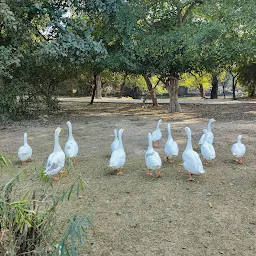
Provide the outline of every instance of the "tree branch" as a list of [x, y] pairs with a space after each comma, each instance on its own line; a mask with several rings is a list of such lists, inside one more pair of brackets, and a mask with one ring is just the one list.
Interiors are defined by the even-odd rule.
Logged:
[[156, 84], [153, 88], [154, 91], [159, 84], [160, 82], [160, 80], [159, 78]]
[[37, 34], [44, 39], [44, 40], [49, 42], [50, 40], [50, 38], [44, 36], [37, 27], [35, 27]]
[[161, 22], [157, 21], [159, 22], [154, 22], [152, 23], [146, 20], [146, 18], [144, 18], [145, 23], [149, 26], [155, 28], [160, 28], [161, 26]]
[[184, 14], [181, 18], [181, 24], [179, 25], [183, 25], [192, 9], [193, 9], [195, 5], [202, 4], [203, 4], [204, 0], [197, 0], [193, 1], [187, 5], [183, 7], [183, 11], [187, 6], [187, 8]]
[[160, 76], [159, 81], [161, 81], [166, 87], [167, 85], [167, 81], [166, 81], [161, 77]]

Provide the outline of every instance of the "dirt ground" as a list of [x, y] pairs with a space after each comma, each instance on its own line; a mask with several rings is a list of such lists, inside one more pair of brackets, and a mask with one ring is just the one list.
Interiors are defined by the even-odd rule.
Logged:
[[[44, 116], [40, 120], [19, 122], [0, 126], [1, 151], [13, 164], [17, 171], [25, 168], [33, 173], [35, 168], [46, 162], [47, 157], [53, 151], [53, 134], [57, 126], [64, 128], [60, 137], [61, 146], [64, 147], [68, 134], [66, 121], [70, 120], [73, 125], [73, 134], [79, 145], [79, 154], [77, 166], [71, 174], [61, 178], [59, 186], [60, 190], [69, 186], [81, 174], [88, 185], [80, 198], [74, 197], [71, 202], [67, 203], [59, 214], [60, 219], [73, 214], [83, 214], [86, 210], [92, 216], [95, 230], [84, 247], [82, 255], [109, 256], [148, 256], [152, 255], [181, 256], [208, 256], [219, 255], [256, 256], [256, 187], [255, 148], [256, 144], [255, 129], [256, 105], [246, 103], [238, 105], [214, 105], [182, 104], [183, 113], [167, 114], [167, 104], [154, 109], [148, 105], [134, 104], [96, 104], [91, 106], [87, 103], [71, 102], [61, 102], [61, 112], [56, 116]], [[205, 166], [206, 174], [195, 177], [194, 182], [186, 181], [187, 173], [180, 164], [182, 163], [181, 155], [186, 145], [185, 127], [189, 126], [192, 131], [193, 149], [199, 152], [198, 141], [209, 118], [215, 118], [212, 128], [215, 138], [216, 158], [209, 166]], [[163, 161], [162, 178], [147, 177], [144, 156], [147, 149], [147, 133], [155, 130], [157, 121], [160, 117], [163, 121], [162, 128], [163, 136], [158, 151]], [[127, 157], [122, 176], [117, 176], [115, 171], [107, 167], [111, 152], [110, 146], [114, 136], [113, 128], [124, 128], [123, 141]], [[172, 134], [179, 146], [180, 154], [176, 162], [172, 165], [165, 160], [164, 145], [167, 138], [166, 126], [169, 121], [172, 125]], [[17, 161], [17, 151], [23, 142], [23, 134], [28, 131], [28, 141], [33, 149], [33, 162], [24, 168]], [[239, 134], [243, 134], [243, 141], [247, 148], [243, 166], [232, 162], [231, 147]], [[16, 173], [2, 168], [1, 173], [1, 183], [6, 181]]]

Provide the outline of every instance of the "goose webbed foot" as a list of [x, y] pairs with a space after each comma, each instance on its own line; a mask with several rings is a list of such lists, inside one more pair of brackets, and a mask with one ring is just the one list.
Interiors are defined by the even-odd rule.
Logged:
[[156, 178], [160, 178], [161, 177], [160, 174], [160, 170], [159, 168], [157, 174]]
[[29, 159], [25, 161], [21, 161], [21, 164], [24, 165], [30, 163], [28, 162], [32, 162], [32, 158], [29, 158]]
[[76, 165], [76, 157], [74, 157], [71, 159], [74, 166]]
[[53, 175], [52, 178], [53, 181], [57, 183], [58, 183], [59, 179], [57, 176]]
[[158, 148], [160, 144], [160, 140], [156, 140], [158, 141], [153, 141], [153, 147]]
[[122, 176], [123, 172], [122, 171], [122, 167], [118, 169], [118, 173], [117, 174], [118, 176]]
[[192, 178], [192, 174], [193, 173], [189, 172], [189, 178], [186, 179], [189, 181], [193, 181], [195, 179]]
[[150, 176], [152, 175], [152, 173], [150, 169], [149, 168], [146, 174]]
[[208, 165], [211, 164], [207, 161], [209, 160], [203, 159], [203, 163], [204, 165]]
[[174, 163], [176, 159], [177, 158], [170, 159], [168, 156], [166, 157], [168, 162], [170, 163]]
[[243, 162], [243, 157], [239, 157], [241, 158], [237, 161], [238, 164], [242, 164]]

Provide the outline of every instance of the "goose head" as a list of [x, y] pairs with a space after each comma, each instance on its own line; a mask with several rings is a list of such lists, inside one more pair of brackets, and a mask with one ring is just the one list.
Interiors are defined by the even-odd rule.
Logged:
[[117, 129], [114, 129], [114, 134], [116, 140], [117, 138]]
[[237, 140], [237, 142], [241, 142], [242, 136], [243, 135], [238, 135]]
[[58, 127], [55, 131], [55, 137], [58, 137], [62, 129], [63, 128]]
[[162, 124], [162, 119], [160, 119], [157, 124], [157, 128], [160, 128], [161, 122]]
[[209, 121], [210, 125], [211, 124], [216, 121], [214, 118], [211, 118]]
[[185, 127], [185, 129], [187, 136], [191, 136], [191, 129], [189, 127]]
[[121, 128], [120, 130], [119, 128], [118, 135], [119, 140], [122, 140], [122, 136], [124, 129]]

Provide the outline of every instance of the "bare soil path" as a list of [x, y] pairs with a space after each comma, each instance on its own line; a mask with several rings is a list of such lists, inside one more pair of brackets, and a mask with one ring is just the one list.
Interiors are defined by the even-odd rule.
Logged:
[[[34, 173], [35, 167], [45, 163], [47, 156], [53, 151], [53, 136], [55, 128], [59, 126], [64, 128], [60, 138], [62, 148], [67, 140], [68, 131], [66, 125], [67, 119], [72, 122], [74, 136], [80, 146], [80, 151], [76, 168], [69, 176], [63, 176], [60, 182], [60, 190], [66, 187], [81, 174], [88, 184], [83, 196], [67, 203], [59, 214], [60, 221], [69, 215], [88, 211], [93, 218], [95, 232], [91, 235], [90, 242], [85, 244], [82, 255], [109, 256], [210, 256], [219, 255], [256, 256], [256, 161], [255, 152], [256, 142], [255, 130], [256, 105], [247, 103], [239, 104], [182, 104], [183, 113], [167, 114], [167, 105], [163, 104], [156, 108], [146, 105], [137, 104], [97, 103], [91, 106], [86, 102], [62, 101], [60, 113], [55, 116], [43, 117], [39, 120], [19, 122], [0, 126], [1, 151], [8, 159], [12, 160], [13, 166], [17, 171], [26, 168], [28, 172]], [[199, 151], [198, 141], [209, 118], [217, 119], [212, 128], [215, 138], [216, 158], [209, 166], [205, 166], [206, 173], [201, 176], [196, 176], [193, 182], [186, 181], [187, 174], [181, 165], [181, 155], [186, 145], [185, 126], [191, 127], [194, 150]], [[147, 176], [144, 155], [147, 149], [147, 133], [154, 131], [157, 121], [160, 117], [163, 121], [162, 127], [163, 137], [158, 150], [163, 162], [162, 175], [160, 179]], [[124, 128], [123, 140], [127, 158], [122, 177], [116, 176], [116, 172], [108, 168], [108, 162], [111, 152], [110, 147], [113, 137], [113, 128]], [[180, 155], [174, 165], [165, 161], [164, 144], [167, 138], [166, 126], [169, 121], [172, 125], [172, 133], [180, 147]], [[24, 131], [28, 132], [28, 141], [33, 149], [33, 162], [24, 168], [17, 161], [17, 150], [22, 143]], [[234, 164], [230, 149], [239, 134], [243, 134], [243, 141], [247, 148], [243, 166]], [[1, 169], [1, 183], [7, 181], [16, 172]]]

